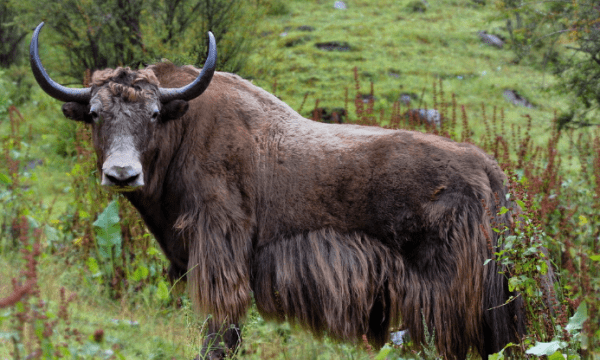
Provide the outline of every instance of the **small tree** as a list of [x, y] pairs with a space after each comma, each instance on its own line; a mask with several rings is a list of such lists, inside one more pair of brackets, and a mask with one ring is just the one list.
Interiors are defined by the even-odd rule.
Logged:
[[21, 44], [27, 33], [24, 29], [20, 28], [15, 20], [16, 12], [10, 5], [8, 0], [0, 0], [0, 67], [8, 67], [13, 64], [18, 63], [20, 56], [22, 47]]
[[590, 0], [574, 1], [569, 13], [570, 17], [569, 35], [574, 44], [566, 47], [573, 51], [560, 65], [556, 72], [561, 76], [563, 88], [575, 95], [578, 101], [571, 109], [572, 118], [578, 120], [569, 122], [576, 126], [600, 124], [598, 120], [593, 121], [600, 109], [600, 4]]
[[515, 56], [514, 62], [518, 63], [526, 59], [535, 65], [541, 64], [545, 67], [549, 61], [554, 61], [556, 53], [555, 46], [559, 38], [560, 34], [566, 31], [566, 25], [564, 21], [561, 17], [564, 12], [565, 3], [561, 2], [538, 2], [518, 0], [508, 0], [498, 3], [501, 15], [506, 20], [506, 27], [509, 37], [509, 45]]
[[[568, 114], [561, 116], [558, 122], [559, 126], [579, 126], [593, 124], [593, 114], [600, 110], [600, 4], [591, 0], [557, 1], [546, 1], [538, 2], [518, 0], [508, 0], [498, 3], [501, 14], [506, 20], [506, 28], [509, 34], [511, 47], [516, 56], [515, 61], [519, 62], [527, 58], [534, 65], [541, 65], [545, 68], [550, 61], [554, 66], [553, 70], [561, 79], [561, 88], [573, 95], [578, 101], [574, 102]], [[559, 40], [566, 44], [561, 52], [562, 58], [557, 50]]]
[[243, 72], [248, 55], [252, 50], [252, 33], [260, 18], [271, 8], [271, 4], [267, 2], [236, 0], [177, 0], [170, 2], [158, 3], [153, 8], [154, 14], [160, 17], [163, 21], [154, 22], [153, 29], [159, 42], [151, 46], [163, 49], [157, 53], [175, 62], [202, 66], [206, 56], [208, 43], [206, 34], [209, 30], [214, 34], [218, 49], [218, 57], [217, 70], [238, 73]]
[[27, 23], [31, 29], [43, 19], [56, 35], [55, 41], [63, 50], [70, 63], [70, 67], [62, 67], [63, 74], [80, 80], [86, 69], [92, 70], [121, 66], [136, 68], [164, 57], [179, 62], [203, 64], [206, 53], [207, 40], [206, 33], [210, 29], [216, 37], [219, 54], [218, 70], [240, 71], [249, 50], [248, 32], [260, 18], [261, 11], [255, 3], [239, 0], [155, 0], [150, 2], [142, 0], [60, 0], [49, 2], [40, 2], [32, 0], [8, 0], [21, 10], [21, 23]]

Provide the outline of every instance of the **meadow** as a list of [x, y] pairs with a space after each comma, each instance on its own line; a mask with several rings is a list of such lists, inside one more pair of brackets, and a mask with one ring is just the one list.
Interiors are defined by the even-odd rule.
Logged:
[[[528, 333], [520, 344], [512, 344], [519, 358], [547, 357], [551, 359], [600, 359], [600, 129], [594, 127], [558, 129], [557, 120], [573, 101], [572, 95], [559, 91], [558, 80], [549, 69], [533, 61], [517, 61], [506, 44], [502, 50], [482, 42], [476, 33], [481, 30], [506, 36], [505, 19], [499, 12], [497, 2], [461, 0], [419, 1], [345, 1], [346, 9], [334, 8], [334, 1], [295, 1], [279, 2], [278, 10], [267, 14], [250, 34], [255, 48], [248, 56], [243, 75], [280, 98], [304, 116], [319, 121], [330, 121], [326, 115], [336, 110], [344, 122], [428, 132], [477, 145], [495, 157], [510, 178], [509, 191], [522, 210], [515, 233], [504, 237], [505, 250], [495, 256], [509, 267], [509, 285], [520, 292], [527, 305]], [[87, 126], [64, 119], [60, 109], [61, 103], [47, 96], [36, 84], [26, 62], [0, 70], [0, 324], [0, 359], [194, 359], [202, 345], [207, 315], [195, 313], [182, 284], [170, 284], [166, 279], [167, 262], [153, 237], [125, 199], [100, 188]], [[326, 338], [318, 339], [294, 325], [266, 323], [252, 306], [242, 330], [244, 341], [235, 359], [382, 359], [439, 358], [433, 349], [390, 344], [378, 351], [365, 343], [341, 344]], [[409, 109], [436, 109], [441, 116], [440, 127], [406, 114]], [[544, 291], [541, 281], [548, 256], [557, 280], [553, 294]], [[52, 76], [62, 65], [54, 47], [42, 45], [41, 53], [50, 55], [44, 64]], [[504, 91], [513, 90], [529, 100], [533, 107], [517, 106], [505, 100]]]

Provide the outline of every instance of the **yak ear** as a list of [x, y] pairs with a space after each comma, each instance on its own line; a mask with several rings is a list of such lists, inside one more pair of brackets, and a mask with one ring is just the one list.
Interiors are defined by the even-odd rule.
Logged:
[[70, 119], [77, 121], [82, 121], [87, 123], [91, 123], [92, 119], [89, 113], [89, 104], [83, 104], [76, 102], [67, 102], [62, 105], [62, 109], [64, 116]]
[[171, 120], [177, 119], [181, 117], [188, 111], [189, 105], [187, 101], [181, 100], [173, 100], [163, 104], [160, 114], [161, 118], [161, 121], [165, 122]]

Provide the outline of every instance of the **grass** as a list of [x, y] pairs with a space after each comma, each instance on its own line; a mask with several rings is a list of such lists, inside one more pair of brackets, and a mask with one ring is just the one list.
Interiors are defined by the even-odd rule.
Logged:
[[[140, 299], [139, 294], [127, 294], [118, 301], [108, 301], [102, 287], [94, 283], [90, 283], [81, 269], [58, 262], [56, 257], [42, 257], [39, 265], [40, 273], [38, 279], [40, 287], [40, 298], [49, 304], [47, 314], [57, 314], [60, 302], [60, 287], [66, 287], [66, 295], [76, 295], [68, 307], [69, 317], [68, 323], [55, 327], [54, 342], [66, 341], [66, 327], [77, 330], [81, 335], [81, 344], [75, 344], [82, 358], [109, 359], [111, 354], [118, 358], [146, 360], [151, 359], [193, 359], [202, 347], [201, 331], [206, 320], [194, 313], [184, 296], [181, 306], [165, 306], [154, 301], [146, 302]], [[252, 307], [242, 331], [244, 342], [239, 354], [242, 359], [326, 359], [330, 358], [347, 359], [368, 359], [368, 353], [349, 344], [338, 344], [326, 339], [317, 342], [310, 334], [288, 324], [274, 324], [265, 322]], [[0, 257], [0, 300], [12, 292], [10, 279], [18, 276], [19, 265], [17, 260]], [[12, 359], [13, 344], [4, 335], [0, 337], [0, 359]], [[0, 323], [0, 335], [12, 330], [10, 325]], [[95, 336], [100, 330], [102, 334], [101, 340], [96, 341]], [[0, 319], [3, 314], [5, 310], [0, 310]]]
[[[97, 352], [98, 359], [111, 352], [119, 352], [127, 359], [158, 359], [157, 354], [161, 353], [165, 356], [182, 354], [181, 338], [185, 338], [186, 324], [185, 311], [173, 314], [160, 309], [158, 304], [135, 307], [126, 306], [128, 299], [124, 298], [119, 302], [106, 301], [106, 297], [99, 287], [85, 283], [82, 272], [78, 268], [56, 263], [56, 259], [48, 257], [39, 263], [40, 272], [38, 280], [42, 298], [49, 303], [48, 312], [57, 314], [60, 301], [60, 286], [67, 286], [67, 294], [73, 294], [77, 296], [68, 306], [70, 315], [68, 327], [78, 330], [82, 335], [82, 352]], [[15, 262], [11, 262], [6, 259], [1, 259], [0, 299], [9, 294], [12, 289], [9, 279], [17, 276]], [[11, 343], [6, 339], [0, 339], [0, 359], [8, 359], [13, 348]], [[64, 341], [65, 327], [57, 326], [55, 330], [57, 339]], [[93, 334], [100, 330], [104, 333], [101, 341], [93, 341]]]

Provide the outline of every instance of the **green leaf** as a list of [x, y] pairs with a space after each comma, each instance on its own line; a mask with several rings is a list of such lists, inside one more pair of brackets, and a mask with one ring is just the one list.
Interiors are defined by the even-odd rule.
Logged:
[[118, 213], [118, 204], [117, 200], [112, 200], [107, 206], [103, 212], [99, 215], [97, 220], [93, 224], [94, 226], [102, 228], [106, 228], [118, 223], [119, 223], [120, 219]]
[[8, 341], [12, 341], [13, 338], [18, 339], [19, 337], [19, 336], [18, 332], [14, 331], [16, 332], [0, 332], [0, 339]]
[[117, 199], [109, 203], [109, 204], [94, 223], [98, 249], [101, 257], [107, 259], [111, 257], [113, 247], [115, 251], [115, 257], [119, 257], [121, 250], [121, 227], [119, 222], [120, 220], [118, 213], [118, 204]]
[[575, 314], [569, 319], [569, 323], [567, 324], [566, 329], [569, 333], [573, 334], [573, 331], [577, 330], [581, 330], [584, 322], [588, 319], [588, 314], [586, 302], [582, 301], [577, 310]]
[[86, 262], [86, 264], [93, 277], [96, 277], [100, 275], [100, 269], [98, 263], [95, 258], [91, 257], [89, 257]]
[[504, 358], [504, 354], [503, 356], [502, 350], [501, 352], [489, 355], [488, 356], [488, 360], [503, 360]]
[[148, 256], [159, 255], [160, 253], [160, 251], [156, 248], [151, 246], [151, 247], [148, 248], [147, 253]]
[[600, 255], [592, 255], [591, 254], [590, 259], [593, 261], [600, 261]]
[[556, 351], [556, 352], [549, 356], [548, 355], [548, 360], [565, 360], [564, 356], [563, 355], [560, 351]]
[[527, 350], [526, 354], [536, 355], [538, 356], [547, 355], [545, 356], [551, 355], [555, 353], [564, 346], [567, 345], [563, 342], [559, 341], [555, 341], [547, 343], [541, 342], [537, 342], [535, 346]]
[[491, 261], [493, 260], [491, 259], [486, 259], [483, 265], [485, 266], [486, 265]]
[[10, 185], [12, 182], [11, 178], [7, 175], [2, 173], [0, 173], [0, 183], [2, 183], [6, 185]]
[[509, 286], [509, 291], [513, 291], [521, 284], [521, 280], [517, 277], [511, 277], [508, 284]]
[[156, 298], [161, 301], [166, 301], [169, 297], [169, 290], [167, 284], [164, 280], [161, 280], [158, 284], [156, 294]]
[[503, 206], [498, 213], [500, 215], [502, 215], [508, 212], [509, 211], [508, 208], [507, 208]]
[[148, 268], [143, 265], [139, 265], [136, 269], [133, 274], [133, 278], [134, 280], [139, 282], [140, 281], [146, 279], [149, 274], [149, 272]]
[[385, 344], [381, 349], [375, 358], [375, 360], [385, 360], [386, 358], [392, 350], [393, 348], [391, 347], [387, 344]]
[[47, 243], [50, 245], [59, 241], [60, 239], [60, 232], [55, 228], [49, 225], [45, 225], [44, 230], [45, 236], [46, 234]]
[[27, 218], [30, 227], [31, 227], [35, 229], [39, 228], [40, 225], [39, 224], [37, 220], [31, 216], [28, 215]]

